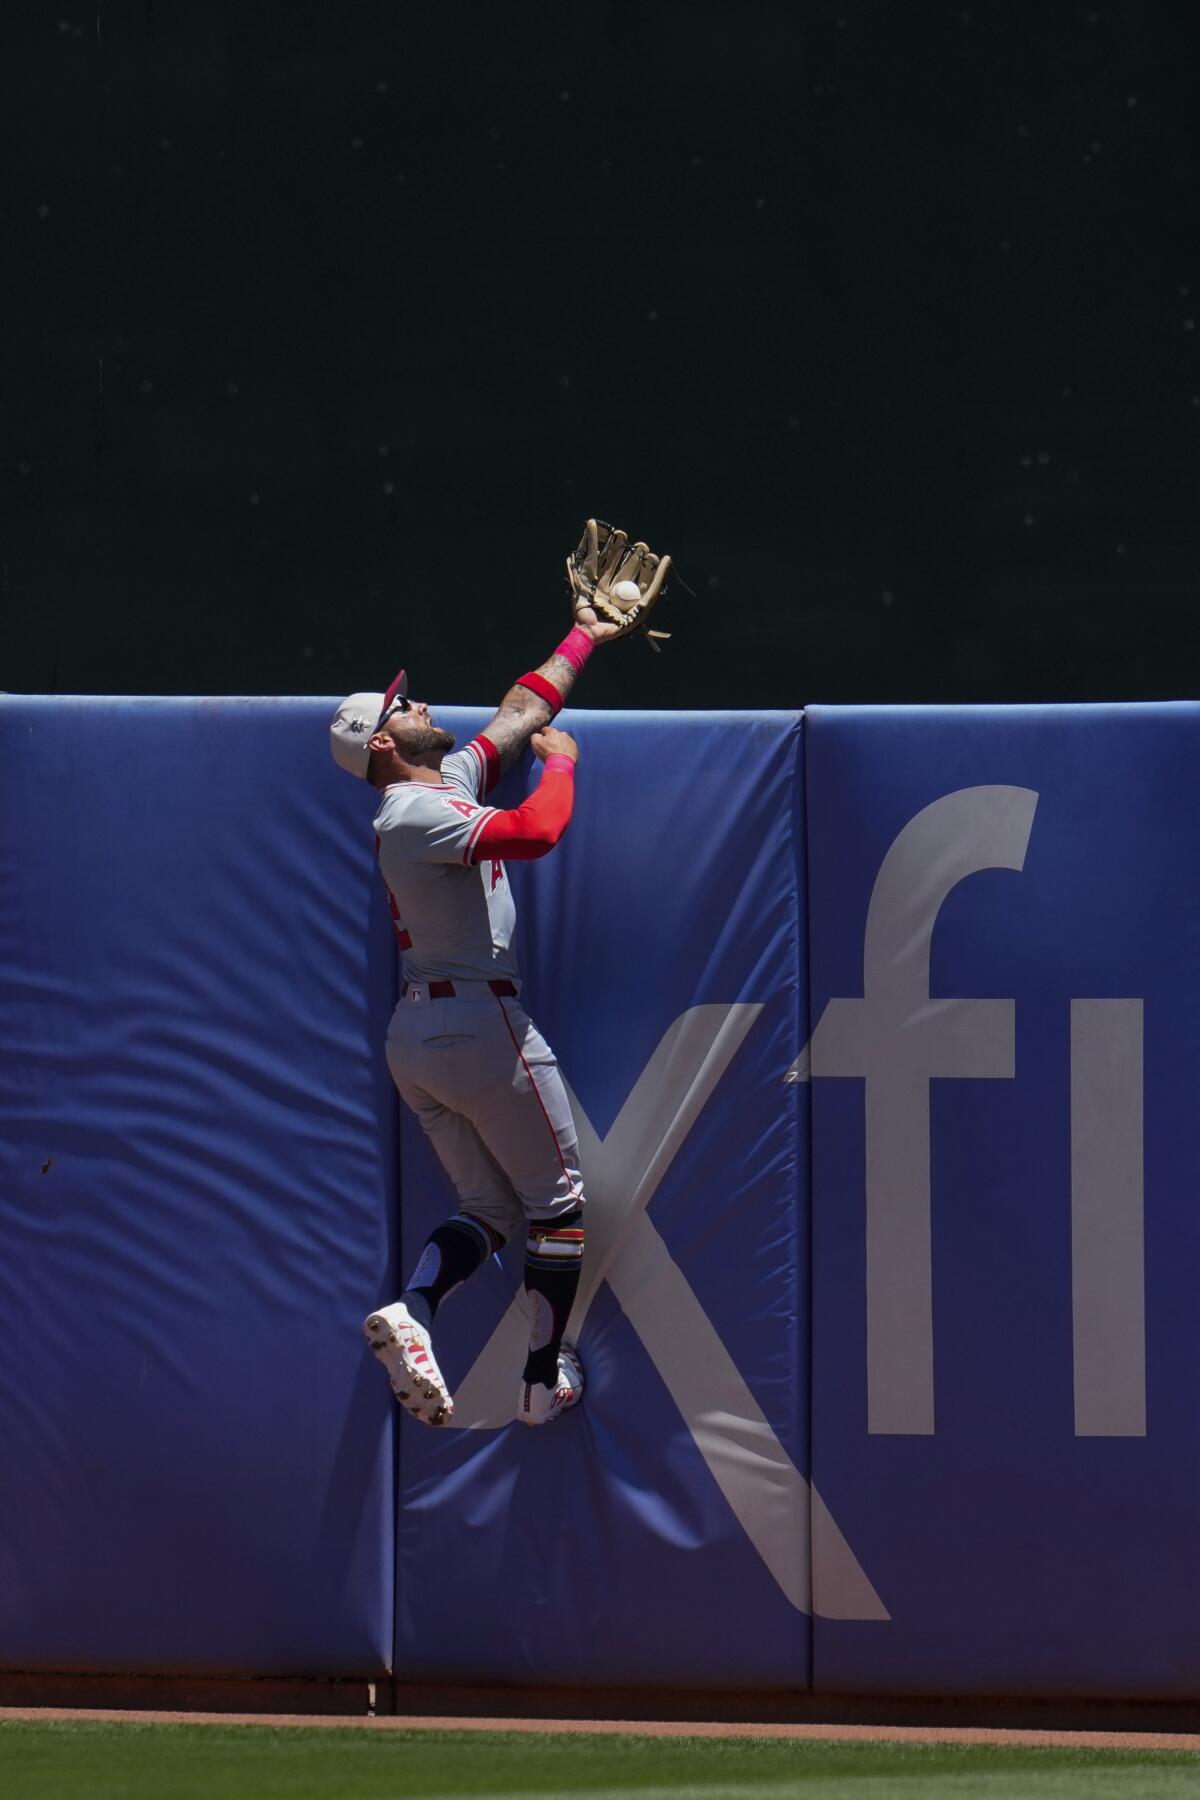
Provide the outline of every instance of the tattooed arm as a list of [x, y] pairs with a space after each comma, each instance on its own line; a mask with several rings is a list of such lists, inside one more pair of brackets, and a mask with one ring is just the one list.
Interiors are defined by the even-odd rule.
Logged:
[[499, 755], [501, 772], [507, 771], [520, 756], [533, 734], [546, 726], [562, 706], [595, 645], [616, 632], [616, 625], [598, 621], [592, 609], [581, 608], [573, 631], [539, 668], [520, 678], [502, 698], [497, 713], [483, 732]]

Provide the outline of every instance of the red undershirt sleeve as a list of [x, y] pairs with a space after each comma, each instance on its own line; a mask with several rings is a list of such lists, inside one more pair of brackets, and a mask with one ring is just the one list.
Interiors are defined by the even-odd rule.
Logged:
[[474, 754], [478, 768], [479, 780], [478, 798], [483, 798], [491, 791], [501, 777], [500, 754], [485, 733], [480, 732], [468, 745], [467, 749]]
[[569, 757], [554, 754], [546, 762], [539, 785], [518, 808], [494, 811], [488, 818], [475, 842], [471, 860], [476, 863], [492, 859], [533, 860], [548, 853], [558, 842], [571, 818], [574, 790], [574, 766]]

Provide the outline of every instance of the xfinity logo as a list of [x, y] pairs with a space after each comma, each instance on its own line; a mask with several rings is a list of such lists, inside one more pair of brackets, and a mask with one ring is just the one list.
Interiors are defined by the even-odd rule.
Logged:
[[[1037, 794], [1021, 787], [981, 786], [952, 792], [919, 812], [901, 831], [883, 860], [869, 901], [865, 930], [862, 997], [830, 1000], [792, 1077], [858, 1077], [865, 1088], [867, 1414], [870, 1433], [928, 1434], [934, 1431], [934, 1337], [931, 1282], [929, 1083], [933, 1079], [1015, 1079], [1015, 1004], [1014, 1000], [929, 997], [930, 940], [938, 913], [949, 892], [966, 877], [990, 868], [1022, 871], [1037, 803]], [[1142, 1001], [1081, 998], [1070, 1001], [1070, 1196], [1071, 1229], [1075, 1428], [1078, 1435], [1135, 1436], [1146, 1433], [1142, 1191]]]

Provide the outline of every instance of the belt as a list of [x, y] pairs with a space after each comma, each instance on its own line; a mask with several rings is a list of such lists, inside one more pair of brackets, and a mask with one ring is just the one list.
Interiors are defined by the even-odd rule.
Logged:
[[[411, 985], [421, 985], [425, 986], [431, 999], [455, 997], [456, 993], [455, 984], [449, 980], [439, 980], [421, 984], [412, 984], [404, 982], [401, 989], [401, 998], [405, 997]], [[498, 997], [517, 997], [520, 990], [509, 980], [505, 979], [488, 980], [486, 986]]]

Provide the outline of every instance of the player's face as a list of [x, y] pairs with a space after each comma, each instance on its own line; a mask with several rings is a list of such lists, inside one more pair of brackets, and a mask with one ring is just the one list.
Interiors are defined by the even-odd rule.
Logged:
[[410, 761], [434, 751], [444, 755], [454, 747], [454, 735], [441, 729], [434, 724], [428, 703], [409, 702], [407, 710], [394, 713], [388, 719], [384, 727], [392, 738], [400, 755]]

